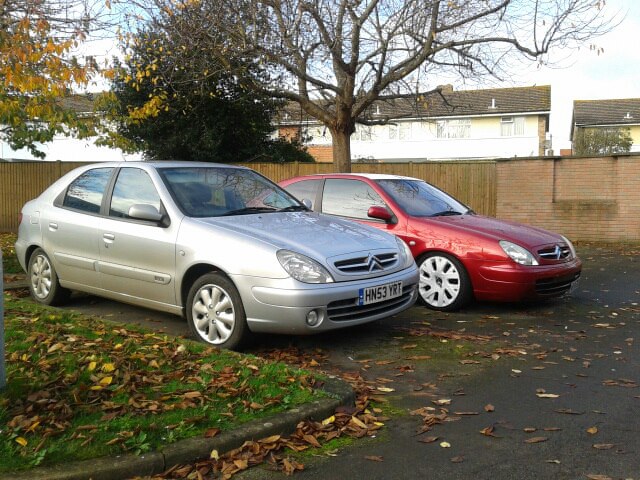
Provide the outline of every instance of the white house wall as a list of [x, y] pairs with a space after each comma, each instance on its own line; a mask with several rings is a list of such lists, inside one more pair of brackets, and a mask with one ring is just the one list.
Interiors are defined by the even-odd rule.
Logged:
[[[473, 158], [498, 158], [520, 156], [535, 156], [539, 155], [538, 115], [524, 116], [524, 130], [520, 136], [501, 136], [501, 117], [477, 117], [464, 120], [470, 121], [469, 138], [437, 138], [437, 121], [399, 121], [392, 125], [378, 125], [370, 127], [358, 125], [356, 131], [351, 138], [351, 154], [353, 159], [373, 159], [385, 161], [401, 161], [412, 160], [416, 161]], [[306, 130], [313, 137], [307, 145], [331, 146], [331, 134], [322, 127], [313, 127]]]
[[[95, 145], [95, 138], [79, 139], [61, 136], [57, 136], [53, 141], [42, 144], [38, 144], [38, 149], [46, 154], [45, 161], [63, 161], [92, 162], [115, 161], [127, 161], [142, 160], [141, 154], [125, 154], [122, 150], [113, 148]], [[0, 141], [0, 159], [17, 160], [41, 160], [31, 154], [27, 149], [13, 150], [6, 142]]]

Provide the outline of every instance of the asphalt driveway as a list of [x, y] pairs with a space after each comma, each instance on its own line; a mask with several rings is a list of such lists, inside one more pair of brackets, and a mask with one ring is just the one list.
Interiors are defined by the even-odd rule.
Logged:
[[[640, 247], [582, 245], [577, 249], [585, 264], [580, 286], [572, 297], [543, 303], [521, 305], [477, 304], [457, 314], [439, 314], [418, 306], [396, 317], [366, 326], [310, 337], [270, 336], [261, 338], [250, 352], [265, 355], [312, 356], [320, 369], [344, 375], [361, 375], [369, 384], [388, 420], [376, 438], [363, 439], [350, 446], [303, 459], [306, 470], [295, 477], [321, 480], [346, 478], [381, 479], [399, 478], [478, 479], [640, 479], [640, 351]], [[172, 334], [187, 335], [186, 324], [179, 318], [87, 296], [75, 296], [68, 308], [125, 322], [134, 322]], [[279, 474], [256, 467], [237, 478], [277, 478]]]

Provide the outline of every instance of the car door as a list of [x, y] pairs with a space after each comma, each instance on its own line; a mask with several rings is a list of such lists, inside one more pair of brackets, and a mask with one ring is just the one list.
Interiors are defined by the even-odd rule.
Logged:
[[95, 168], [85, 172], [72, 181], [67, 188], [54, 202], [54, 207], [42, 212], [43, 244], [44, 250], [51, 255], [60, 280], [68, 286], [83, 290], [89, 290], [100, 287], [98, 267], [99, 255], [99, 233], [103, 219], [100, 214], [104, 197], [112, 175], [114, 168]]
[[406, 240], [406, 225], [402, 222], [398, 223], [397, 221], [389, 222], [369, 217], [368, 212], [370, 207], [379, 206], [387, 208], [390, 212], [394, 213], [381, 196], [373, 187], [363, 180], [353, 179], [326, 178], [322, 192], [320, 209], [324, 214], [336, 215], [360, 222], [394, 234]]
[[128, 216], [130, 206], [142, 204], [151, 205], [162, 213], [164, 208], [156, 187], [148, 173], [141, 169], [128, 167], [119, 169], [108, 204], [107, 215], [100, 231], [100, 267], [102, 287], [109, 292], [117, 294], [124, 299], [135, 297], [135, 303], [157, 307], [161, 304], [176, 305], [175, 283], [175, 244], [178, 226], [174, 223], [169, 224], [158, 222], [135, 219]]

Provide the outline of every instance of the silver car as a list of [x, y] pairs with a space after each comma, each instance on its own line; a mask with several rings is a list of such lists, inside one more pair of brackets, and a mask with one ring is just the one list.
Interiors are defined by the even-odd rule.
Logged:
[[226, 348], [239, 348], [251, 332], [306, 334], [365, 323], [392, 315], [411, 307], [416, 299], [417, 269], [407, 245], [393, 236], [365, 226], [313, 212], [281, 188], [249, 168], [194, 162], [124, 162], [87, 165], [67, 174], [23, 207], [15, 251], [28, 274], [31, 293], [36, 302], [53, 305], [65, 301], [72, 289], [184, 316], [195, 339]]

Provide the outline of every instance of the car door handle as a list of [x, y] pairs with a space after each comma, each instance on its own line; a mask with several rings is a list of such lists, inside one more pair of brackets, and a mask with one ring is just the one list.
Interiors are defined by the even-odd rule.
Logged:
[[115, 240], [115, 236], [114, 234], [106, 233], [104, 234], [103, 235], [103, 239], [108, 241], [112, 241]]
[[57, 230], [58, 228], [58, 224], [53, 222], [50, 222], [49, 225], [49, 229], [52, 230]]

